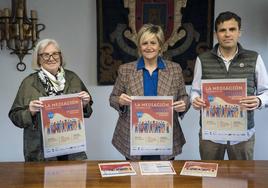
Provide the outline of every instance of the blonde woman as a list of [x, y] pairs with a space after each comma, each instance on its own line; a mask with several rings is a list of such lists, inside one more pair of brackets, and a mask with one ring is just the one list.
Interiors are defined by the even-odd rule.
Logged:
[[[163, 31], [160, 26], [151, 24], [145, 24], [138, 32], [137, 40], [138, 50], [141, 57], [136, 61], [124, 64], [119, 67], [117, 79], [110, 97], [110, 105], [119, 112], [119, 118], [114, 133], [112, 141], [113, 144], [116, 149], [129, 160], [163, 160], [174, 159], [174, 157], [182, 152], [182, 148], [185, 143], [185, 139], [182, 131], [180, 125], [178, 118], [183, 116], [188, 110], [190, 105], [188, 96], [186, 92], [181, 68], [179, 64], [165, 60], [161, 57], [164, 41], [164, 36]], [[175, 101], [173, 105], [174, 115], [173, 123], [174, 127], [173, 134], [173, 154], [168, 156], [160, 156], [156, 155], [146, 156], [130, 156], [130, 117], [129, 106], [131, 103], [131, 96], [173, 96]]]

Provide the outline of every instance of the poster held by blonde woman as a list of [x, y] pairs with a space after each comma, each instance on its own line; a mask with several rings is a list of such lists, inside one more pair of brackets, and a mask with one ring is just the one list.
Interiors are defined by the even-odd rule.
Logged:
[[[140, 56], [140, 58], [136, 61], [124, 64], [119, 67], [117, 79], [110, 97], [110, 105], [119, 112], [119, 118], [114, 133], [112, 142], [116, 149], [128, 159], [133, 160], [163, 160], [174, 159], [174, 157], [182, 152], [182, 148], [185, 143], [185, 139], [178, 118], [182, 118], [184, 114], [188, 111], [190, 104], [188, 95], [186, 91], [183, 77], [182, 70], [179, 64], [163, 59], [161, 55], [163, 51], [164, 37], [164, 33], [160, 26], [151, 24], [145, 24], [139, 31], [137, 37], [137, 44]], [[173, 151], [171, 155], [130, 155], [130, 105], [132, 101], [131, 96], [173, 96], [173, 127]]]
[[36, 161], [59, 160], [82, 160], [87, 159], [86, 153], [82, 152], [60, 156], [49, 158], [44, 158], [40, 112], [40, 109], [43, 105], [39, 99], [40, 97], [61, 95], [63, 94], [78, 93], [82, 100], [83, 106], [84, 117], [87, 118], [92, 114], [92, 109], [91, 107], [93, 103], [92, 98], [90, 94], [81, 79], [73, 72], [64, 68], [65, 64], [60, 47], [56, 41], [52, 39], [44, 39], [38, 43], [33, 54], [32, 68], [37, 71], [24, 78], [20, 86], [15, 99], [8, 115], [15, 126], [23, 129], [24, 145], [24, 155], [25, 161]]

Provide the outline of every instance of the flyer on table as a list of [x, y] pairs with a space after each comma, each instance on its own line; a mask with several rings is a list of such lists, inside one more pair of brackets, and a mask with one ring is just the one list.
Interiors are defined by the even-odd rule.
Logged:
[[196, 176], [209, 177], [216, 177], [217, 175], [218, 168], [218, 164], [216, 163], [197, 162], [192, 161], [186, 161], [181, 171], [180, 175]]
[[136, 175], [136, 172], [132, 166], [130, 162], [116, 162], [112, 163], [112, 162], [110, 163], [101, 163], [100, 162], [99, 167], [102, 177], [122, 176]]
[[172, 174], [176, 174], [176, 173], [170, 161], [154, 161], [150, 162], [139, 162], [140, 170], [141, 174], [144, 175], [163, 175]]

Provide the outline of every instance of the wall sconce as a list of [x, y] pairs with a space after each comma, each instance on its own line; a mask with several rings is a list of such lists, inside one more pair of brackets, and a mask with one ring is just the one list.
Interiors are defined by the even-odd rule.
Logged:
[[28, 18], [27, 15], [26, 0], [11, 0], [12, 6], [12, 11], [8, 8], [4, 8], [3, 10], [0, 10], [0, 41], [1, 51], [4, 46], [13, 51], [9, 54], [15, 54], [19, 57], [19, 62], [17, 65], [17, 71], [24, 71], [26, 68], [26, 64], [22, 62], [25, 55], [30, 54], [29, 51], [35, 47], [36, 43], [39, 38], [39, 33], [46, 28], [44, 24], [37, 24], [37, 13], [35, 10], [31, 10], [31, 18]]

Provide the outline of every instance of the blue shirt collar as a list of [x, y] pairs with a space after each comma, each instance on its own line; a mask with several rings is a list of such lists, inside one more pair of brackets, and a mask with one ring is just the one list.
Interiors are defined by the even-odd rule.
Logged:
[[[160, 69], [165, 69], [166, 67], [163, 59], [159, 56], [157, 59], [157, 68]], [[140, 57], [138, 60], [137, 66], [137, 70], [140, 70], [145, 68], [145, 65], [143, 57]]]

